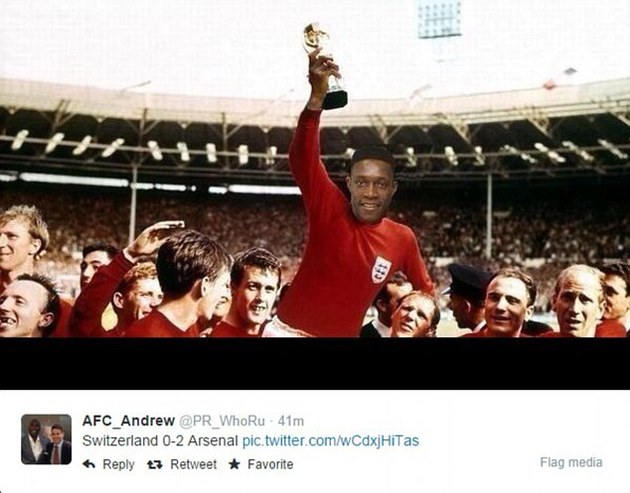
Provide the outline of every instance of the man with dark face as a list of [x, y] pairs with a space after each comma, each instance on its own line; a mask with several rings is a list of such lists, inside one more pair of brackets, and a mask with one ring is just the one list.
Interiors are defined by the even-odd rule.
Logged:
[[42, 454], [46, 448], [50, 440], [41, 432], [41, 425], [38, 419], [34, 418], [30, 420], [27, 431], [22, 437], [21, 452], [21, 459], [23, 464], [37, 464]]
[[320, 157], [319, 122], [330, 75], [340, 77], [338, 67], [330, 57], [321, 55], [319, 49], [309, 54], [309, 78], [311, 93], [305, 108], [300, 116], [289, 154], [290, 168], [301, 191], [308, 220], [308, 240], [299, 269], [289, 289], [279, 304], [277, 315], [264, 332], [289, 335], [294, 329], [313, 336], [338, 337], [356, 337], [370, 304], [384, 284], [396, 271], [402, 271], [415, 288], [433, 295], [434, 287], [420, 254], [417, 238], [410, 228], [386, 218], [387, 210], [398, 185], [394, 175], [395, 160], [387, 148], [378, 146], [359, 149], [353, 154], [346, 185], [350, 195], [350, 203], [329, 176]]

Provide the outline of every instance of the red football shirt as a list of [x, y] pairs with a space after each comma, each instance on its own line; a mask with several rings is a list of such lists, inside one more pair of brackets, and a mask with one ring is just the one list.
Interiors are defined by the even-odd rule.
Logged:
[[363, 322], [364, 316], [374, 298], [385, 282], [395, 271], [402, 270], [415, 288], [433, 294], [434, 287], [421, 256], [415, 235], [410, 228], [386, 218], [375, 224], [365, 224], [355, 218], [348, 200], [330, 178], [320, 158], [319, 135], [319, 119], [322, 112], [305, 109], [300, 116], [290, 151], [290, 167], [302, 194], [308, 220], [308, 242], [298, 271], [278, 308], [278, 315], [282, 321], [295, 328], [316, 336], [331, 337], [357, 337]]

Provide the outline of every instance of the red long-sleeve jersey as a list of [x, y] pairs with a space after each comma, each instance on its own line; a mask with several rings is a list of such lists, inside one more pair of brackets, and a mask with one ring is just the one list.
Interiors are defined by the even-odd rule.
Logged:
[[386, 218], [375, 224], [361, 223], [353, 215], [349, 201], [329, 177], [320, 158], [319, 133], [319, 119], [322, 112], [305, 109], [300, 116], [290, 150], [290, 168], [301, 191], [308, 221], [308, 240], [299, 269], [278, 308], [278, 317], [288, 325], [316, 336], [329, 337], [356, 337], [362, 325], [365, 313], [385, 281], [395, 272], [399, 270], [405, 273], [414, 288], [433, 294], [434, 288], [421, 255], [416, 237], [410, 228]]

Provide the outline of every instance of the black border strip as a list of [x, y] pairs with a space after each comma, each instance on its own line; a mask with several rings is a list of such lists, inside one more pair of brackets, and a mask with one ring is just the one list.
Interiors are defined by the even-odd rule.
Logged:
[[630, 390], [630, 379], [627, 368], [630, 360], [630, 339], [522, 339], [518, 340], [448, 339], [397, 340], [392, 339], [104, 339], [0, 339], [1, 389], [148, 389], [416, 389], [420, 390], [499, 389], [609, 389]]

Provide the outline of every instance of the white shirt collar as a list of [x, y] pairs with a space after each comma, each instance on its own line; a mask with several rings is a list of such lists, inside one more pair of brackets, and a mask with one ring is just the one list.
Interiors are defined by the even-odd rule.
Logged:
[[383, 337], [391, 337], [391, 328], [382, 323], [378, 318], [375, 318], [372, 323], [379, 334]]

